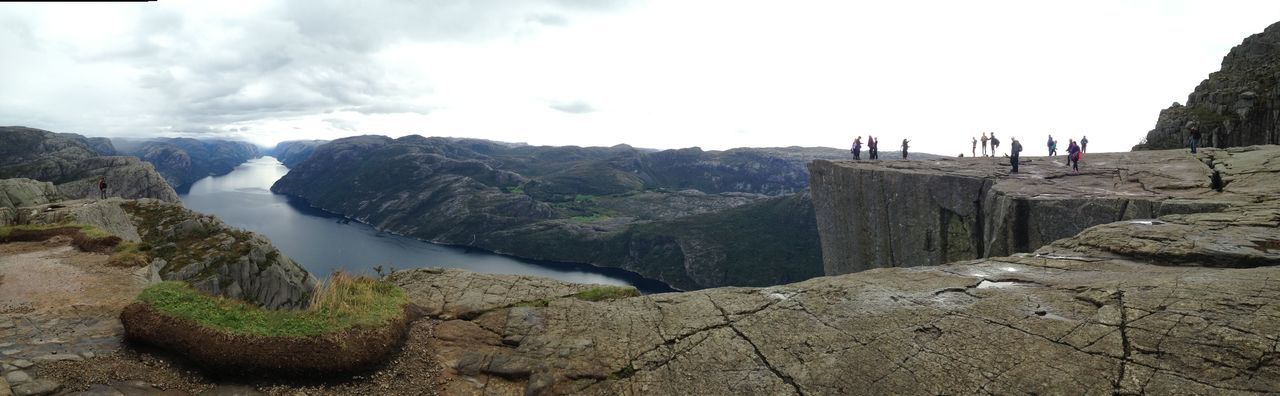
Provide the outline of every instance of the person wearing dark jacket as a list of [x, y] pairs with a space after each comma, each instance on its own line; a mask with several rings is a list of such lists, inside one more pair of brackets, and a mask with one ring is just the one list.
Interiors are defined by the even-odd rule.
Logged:
[[1078, 165], [1080, 157], [1080, 153], [1081, 149], [1074, 140], [1071, 140], [1067, 149], [1068, 159], [1068, 163], [1071, 164], [1074, 172], [1078, 172], [1079, 170]]
[[1201, 133], [1197, 126], [1192, 126], [1190, 130], [1189, 138], [1190, 142], [1190, 153], [1197, 153], [1197, 148], [1199, 144], [1201, 137]]
[[101, 177], [99, 181], [98, 186], [100, 190], [100, 196], [101, 200], [106, 198], [106, 194], [107, 184], [105, 181], [105, 177]]
[[908, 139], [903, 139], [902, 146], [902, 157], [903, 159], [907, 159], [908, 155], [909, 141]]
[[867, 142], [870, 158], [872, 160], [878, 160], [878, 144], [877, 140], [869, 135], [868, 138], [868, 144]]
[[1018, 173], [1019, 165], [1019, 158], [1022, 147], [1019, 141], [1015, 138], [1011, 138], [1011, 153], [1010, 158], [1012, 169], [1012, 173]]
[[851, 151], [854, 157], [854, 160], [860, 160], [860, 153], [862, 146], [861, 137], [855, 137]]

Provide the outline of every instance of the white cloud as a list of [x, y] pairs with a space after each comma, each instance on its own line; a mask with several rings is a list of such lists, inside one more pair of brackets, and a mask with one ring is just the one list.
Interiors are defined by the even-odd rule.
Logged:
[[216, 135], [267, 144], [284, 139], [333, 138], [359, 133], [466, 136], [541, 144], [611, 145], [621, 143], [654, 148], [813, 145], [845, 147], [854, 135], [874, 134], [888, 142], [910, 136], [916, 149], [945, 155], [967, 151], [969, 138], [984, 130], [1037, 143], [1052, 130], [1058, 138], [1089, 134], [1093, 150], [1127, 150], [1152, 127], [1159, 110], [1185, 97], [1219, 62], [1229, 48], [1280, 19], [1280, 10], [1269, 1], [1241, 0], [1221, 3], [1178, 1], [1085, 1], [1061, 3], [1015, 1], [771, 2], [747, 0], [608, 2], [555, 0], [535, 1], [353, 2], [329, 1], [165, 2], [158, 4], [0, 4], [0, 87], [0, 123], [95, 135]]

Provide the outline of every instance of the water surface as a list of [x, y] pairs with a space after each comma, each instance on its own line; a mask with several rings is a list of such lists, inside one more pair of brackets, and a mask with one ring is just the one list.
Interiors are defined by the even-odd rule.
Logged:
[[450, 267], [485, 273], [530, 275], [548, 277], [570, 282], [621, 285], [632, 285], [646, 293], [672, 291], [666, 284], [622, 270], [588, 265], [527, 260], [486, 252], [481, 250], [439, 245], [379, 231], [370, 226], [310, 207], [300, 199], [273, 193], [268, 188], [289, 170], [272, 157], [263, 157], [246, 162], [227, 175], [207, 177], [179, 190], [181, 200], [188, 209], [217, 216], [228, 224], [267, 236], [277, 248], [318, 277], [322, 277], [337, 270], [373, 274], [375, 266], [400, 269], [426, 267]]

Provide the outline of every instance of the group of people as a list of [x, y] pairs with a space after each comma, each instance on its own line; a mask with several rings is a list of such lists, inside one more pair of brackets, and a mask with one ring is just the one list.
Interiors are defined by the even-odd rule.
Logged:
[[[867, 137], [867, 146], [870, 160], [879, 160], [878, 141], [879, 140], [869, 135]], [[856, 136], [854, 140], [850, 151], [854, 158], [854, 160], [861, 160], [861, 152], [863, 145], [861, 138], [861, 136]], [[901, 145], [902, 149], [902, 158], [907, 160], [908, 156], [909, 140], [904, 138]]]
[[[982, 132], [981, 139], [977, 138], [973, 138], [973, 149], [971, 153], [975, 158], [977, 155], [977, 149], [979, 141], [981, 141], [982, 147], [982, 156], [986, 157], [988, 156], [995, 156], [996, 150], [1000, 144], [1000, 141], [995, 136], [994, 132], [990, 132], [989, 138], [987, 132]], [[988, 153], [988, 146], [990, 146], [990, 155]]]
[[[1073, 139], [1069, 139], [1069, 144], [1067, 150], [1067, 165], [1072, 167], [1074, 172], [1079, 172], [1079, 162], [1087, 148], [1088, 139], [1085, 135], [1078, 143]], [[973, 148], [972, 154], [976, 157], [978, 144], [982, 142], [982, 155], [994, 157], [997, 153], [1000, 142], [995, 136], [994, 131], [989, 134], [985, 132], [978, 138], [973, 138]], [[1016, 138], [1012, 138], [1009, 158], [1013, 173], [1018, 173], [1020, 155], [1023, 150], [1021, 143]], [[1049, 135], [1047, 146], [1049, 156], [1056, 156], [1058, 141]], [[987, 153], [990, 146], [990, 154]], [[1193, 151], [1195, 144], [1193, 141]]]

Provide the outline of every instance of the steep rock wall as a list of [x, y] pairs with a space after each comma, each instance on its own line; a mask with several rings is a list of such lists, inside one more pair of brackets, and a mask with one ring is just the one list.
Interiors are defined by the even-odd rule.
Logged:
[[[874, 268], [940, 264], [964, 260], [1030, 252], [1055, 241], [1075, 235], [1092, 226], [1123, 220], [1155, 218], [1163, 215], [1222, 211], [1231, 202], [1250, 200], [1267, 193], [1260, 190], [1245, 190], [1243, 185], [1232, 186], [1232, 168], [1263, 169], [1261, 158], [1280, 154], [1273, 145], [1227, 151], [1209, 150], [1196, 156], [1180, 151], [1102, 154], [1089, 154], [1082, 173], [1073, 173], [1056, 159], [1042, 157], [1023, 159], [1022, 173], [1010, 176], [1008, 164], [984, 158], [904, 162], [857, 162], [815, 161], [810, 164], [811, 182], [826, 275], [842, 274]], [[1250, 165], [1232, 167], [1232, 162], [1253, 161]], [[1228, 186], [1219, 192], [1216, 183]]]

